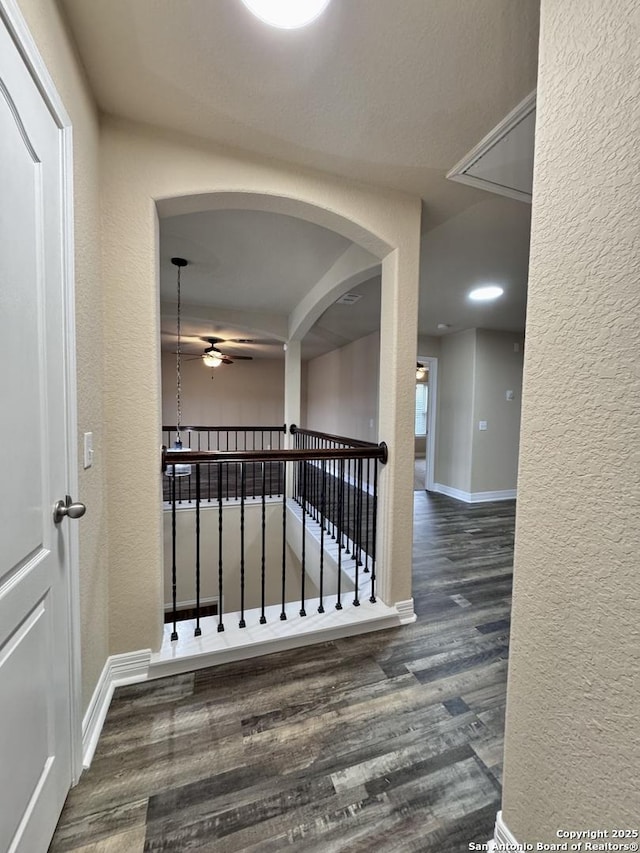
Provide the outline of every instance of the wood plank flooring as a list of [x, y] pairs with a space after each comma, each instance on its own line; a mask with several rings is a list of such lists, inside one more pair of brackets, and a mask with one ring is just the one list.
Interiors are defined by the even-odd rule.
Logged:
[[89, 853], [151, 853], [155, 851], [200, 851], [269, 853], [273, 851], [411, 853], [460, 853], [491, 837], [500, 795], [515, 506], [513, 502], [468, 506], [440, 496], [415, 493], [414, 591], [418, 621], [413, 625], [117, 689], [92, 765], [69, 796], [49, 850]]

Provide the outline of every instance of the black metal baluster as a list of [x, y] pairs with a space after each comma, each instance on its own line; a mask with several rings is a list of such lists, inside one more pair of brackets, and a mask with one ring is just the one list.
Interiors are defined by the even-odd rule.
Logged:
[[[187, 502], [191, 504], [192, 498], [192, 478], [191, 471], [193, 470], [193, 466], [190, 466], [186, 485], [187, 487]], [[188, 430], [187, 435], [187, 446], [190, 451], [191, 449], [191, 432], [192, 431]]]
[[362, 486], [362, 460], [360, 459], [354, 461], [355, 476], [354, 509], [355, 513], [353, 521], [352, 558], [357, 565], [361, 565], [360, 554], [360, 543], [362, 502], [361, 500], [362, 494], [361, 490]]
[[283, 621], [287, 619], [285, 608], [285, 591], [286, 555], [286, 548], [287, 544], [286, 537], [286, 515], [287, 511], [286, 494], [286, 461], [280, 463], [282, 472], [282, 482], [283, 486], [282, 491], [282, 564], [281, 573], [282, 595], [282, 608], [280, 618]]
[[[297, 465], [296, 476], [296, 498], [299, 504], [301, 500], [302, 470], [302, 461], [299, 461]], [[297, 449], [304, 449], [304, 438], [298, 433], [296, 433], [295, 440], [295, 445]]]
[[356, 537], [352, 548], [355, 565], [355, 596], [353, 602], [354, 606], [360, 606], [359, 593], [359, 570], [360, 562], [358, 548], [355, 542], [359, 542], [360, 532], [361, 493], [362, 481], [362, 459], [356, 460], [356, 481], [358, 490], [356, 493], [356, 515], [354, 523], [354, 536]]
[[[315, 460], [309, 460], [306, 465], [309, 469], [308, 473], [310, 481], [308, 490], [309, 496], [309, 513], [312, 519], [316, 520], [316, 511], [317, 513], [315, 496], [316, 482], [315, 477], [316, 471]], [[315, 450], [317, 446], [317, 442], [315, 438], [311, 442], [312, 449]]]
[[340, 475], [338, 493], [338, 527], [337, 531], [338, 553], [337, 601], [335, 606], [337, 610], [342, 610], [341, 595], [341, 582], [342, 548], [341, 544], [342, 532], [342, 514], [344, 482], [344, 459], [341, 457], [339, 467]]
[[353, 460], [352, 487], [353, 492], [352, 497], [352, 507], [353, 511], [351, 528], [352, 550], [352, 558], [357, 561], [357, 541], [359, 497], [358, 490], [358, 466], [359, 460]]
[[[207, 464], [207, 481], [208, 503], [212, 502], [211, 501], [211, 464]], [[211, 435], [211, 431], [207, 429], [207, 451], [210, 452], [211, 448], [210, 441]]]
[[[331, 511], [330, 526], [331, 537], [335, 540], [336, 528], [336, 504], [335, 499], [336, 493], [335, 489], [336, 485], [336, 460], [332, 459], [330, 467], [331, 472], [330, 487], [330, 507]], [[331, 443], [331, 449], [334, 449], [332, 441]]]
[[261, 609], [260, 624], [266, 624], [265, 607], [266, 580], [265, 565], [266, 524], [266, 496], [265, 492], [266, 482], [265, 483], [266, 469], [264, 461], [261, 466], [262, 468], [262, 491], [261, 514], [261, 544], [262, 548], [261, 557]]
[[[317, 523], [320, 518], [320, 469], [319, 467], [320, 463], [317, 459], [313, 464], [314, 491], [313, 489], [314, 519]], [[316, 449], [318, 449], [320, 444], [319, 440], [316, 440]]]
[[175, 486], [176, 480], [176, 467], [174, 463], [173, 467], [172, 486], [172, 611], [173, 629], [171, 635], [171, 641], [178, 640], [177, 625], [177, 565], [176, 561], [177, 553], [176, 507], [176, 490]]
[[[335, 474], [335, 493], [334, 497], [335, 501], [334, 519], [335, 525], [334, 523], [335, 530], [334, 530], [336, 541], [339, 547], [341, 547], [341, 541], [338, 532], [339, 506], [341, 491], [341, 485], [340, 470], [341, 462], [338, 460], [334, 462]], [[334, 443], [333, 447], [334, 451], [338, 449], [337, 443]]]
[[244, 617], [245, 603], [245, 462], [240, 463], [241, 495], [240, 520], [240, 546], [241, 550], [240, 559], [241, 611], [240, 615], [239, 628], [246, 628], [246, 622]]
[[[230, 471], [232, 463], [227, 463], [225, 466], [225, 473], [226, 485], [225, 496], [226, 500], [230, 500]], [[226, 450], [229, 451], [229, 432], [225, 430], [226, 444]]]
[[322, 460], [321, 490], [320, 497], [320, 573], [319, 595], [320, 601], [318, 608], [318, 613], [324, 613], [323, 597], [324, 573], [324, 544], [325, 522], [324, 516], [325, 510], [326, 480], [326, 461]]
[[371, 473], [370, 472], [371, 459], [368, 458], [366, 466], [365, 519], [365, 533], [364, 537], [365, 547], [365, 559], [364, 572], [369, 574], [369, 555], [370, 545], [369, 538], [370, 520], [369, 515], [370, 505], [369, 490]]
[[[196, 462], [196, 473], [195, 477], [196, 481], [196, 626], [194, 632], [194, 636], [200, 636], [202, 632], [200, 626], [200, 595], [201, 589], [200, 566], [200, 511], [201, 489], [201, 464]], [[198, 443], [200, 443], [200, 436], [198, 433]]]
[[[257, 500], [257, 487], [258, 483], [257, 476], [257, 463], [251, 463], [251, 470], [252, 496], [253, 500]], [[252, 449], [255, 453], [256, 447], [256, 431], [252, 429], [251, 433], [252, 445]], [[245, 434], [245, 446], [247, 442]]]
[[302, 541], [301, 558], [302, 562], [301, 569], [301, 607], [299, 613], [300, 616], [306, 616], [305, 603], [305, 586], [306, 564], [306, 516], [307, 494], [306, 490], [307, 484], [307, 462], [302, 462]]
[[350, 536], [352, 512], [351, 511], [351, 488], [350, 483], [353, 478], [351, 477], [352, 465], [352, 460], [347, 460], [346, 469], [347, 467], [345, 487], [346, 495], [346, 505], [344, 526], [345, 530], [345, 554], [350, 554]]
[[223, 617], [223, 550], [222, 546], [223, 526], [222, 484], [222, 467], [223, 463], [219, 462], [218, 465], [218, 535], [219, 539], [218, 544], [218, 620], [217, 632], [224, 632]]
[[373, 505], [372, 532], [371, 574], [371, 591], [370, 602], [375, 604], [376, 600], [375, 591], [376, 569], [376, 547], [377, 525], [377, 488], [378, 466], [377, 460], [374, 460]]

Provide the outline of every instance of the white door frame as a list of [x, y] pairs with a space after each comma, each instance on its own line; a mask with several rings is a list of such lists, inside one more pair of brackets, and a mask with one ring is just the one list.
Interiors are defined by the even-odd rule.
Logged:
[[[64, 322], [66, 443], [65, 459], [66, 477], [66, 493], [75, 497], [78, 493], [77, 440], [77, 392], [76, 383], [74, 253], [72, 124], [19, 7], [16, 0], [0, 0], [0, 16], [18, 47], [25, 63], [61, 133], [63, 186], [61, 219], [62, 223], [63, 259], [62, 279], [64, 291], [63, 297], [65, 318]], [[80, 650], [79, 561], [78, 525], [68, 525], [69, 563], [66, 586], [67, 614], [70, 630], [69, 682], [70, 686], [70, 734], [72, 779], [74, 785], [78, 782], [82, 771], [81, 661]]]
[[418, 361], [428, 366], [428, 389], [427, 422], [425, 490], [434, 491], [435, 475], [435, 454], [437, 414], [436, 416], [437, 402], [438, 364], [438, 358], [429, 356], [418, 356]]

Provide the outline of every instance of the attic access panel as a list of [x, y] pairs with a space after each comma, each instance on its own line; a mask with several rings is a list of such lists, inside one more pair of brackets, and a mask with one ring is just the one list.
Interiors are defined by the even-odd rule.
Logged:
[[449, 179], [512, 198], [531, 203], [532, 196], [535, 136], [536, 96], [535, 90], [513, 110], [458, 163], [446, 174]]

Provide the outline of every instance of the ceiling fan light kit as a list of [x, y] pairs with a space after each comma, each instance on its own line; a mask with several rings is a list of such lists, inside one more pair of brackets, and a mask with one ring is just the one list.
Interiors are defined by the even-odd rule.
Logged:
[[220, 366], [224, 361], [221, 354], [210, 350], [205, 350], [202, 356], [204, 363], [207, 367], [215, 368]]
[[232, 343], [253, 343], [253, 341], [248, 339], [239, 339], [235, 340], [212, 337], [202, 339], [208, 341], [209, 345], [204, 351], [201, 357], [204, 363], [208, 367], [215, 368], [223, 364], [227, 365], [232, 364], [237, 360], [253, 360], [252, 356], [239, 355], [223, 353], [218, 349], [217, 344]]

